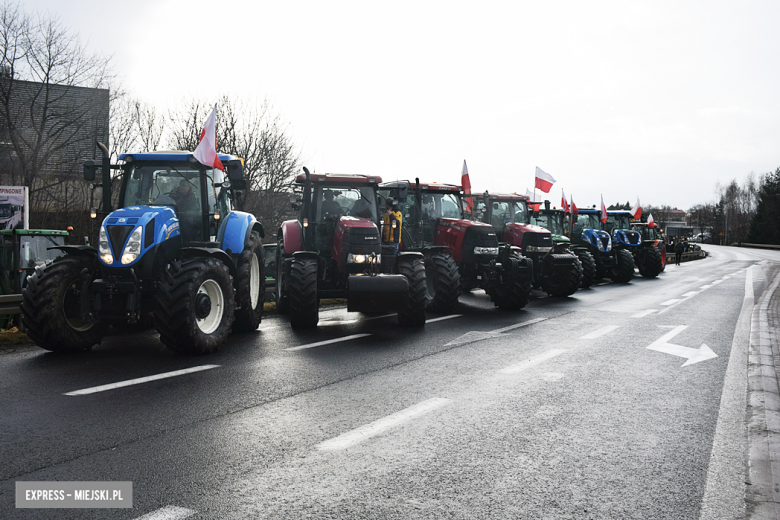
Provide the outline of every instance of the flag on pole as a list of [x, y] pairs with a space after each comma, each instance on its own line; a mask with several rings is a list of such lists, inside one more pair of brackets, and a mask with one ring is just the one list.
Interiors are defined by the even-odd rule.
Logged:
[[[471, 194], [471, 187], [469, 175], [466, 162], [464, 159], [463, 166], [461, 176], [461, 186], [465, 195]], [[466, 197], [465, 202], [464, 209], [470, 213], [474, 213], [474, 202], [472, 197]]]
[[608, 215], [607, 214], [607, 210], [605, 205], [603, 201], [603, 195], [601, 195], [601, 221], [602, 223], [606, 223]]
[[569, 212], [569, 205], [566, 199], [565, 194], [563, 188], [562, 191], [562, 195], [561, 206], [564, 212]]
[[[527, 197], [529, 201], [533, 201], [534, 197], [534, 194], [528, 189], [526, 189], [526, 197]], [[529, 205], [533, 211], [538, 211], [539, 209], [540, 204], [529, 204]]]
[[647, 222], [648, 228], [653, 229], [655, 226], [654, 220], [652, 214], [649, 214]]
[[641, 207], [640, 202], [638, 197], [634, 208], [632, 208], [632, 212], [634, 220], [639, 220], [641, 217]]
[[207, 118], [200, 136], [200, 141], [192, 155], [203, 165], [219, 169], [224, 172], [224, 167], [220, 160], [216, 150], [216, 124], [215, 120], [216, 108], [216, 104]]
[[535, 182], [535, 188], [540, 190], [548, 194], [552, 186], [556, 181], [551, 175], [545, 172], [538, 167], [536, 167]]
[[576, 205], [573, 200], [573, 196], [574, 195], [570, 196], [570, 211], [572, 215], [572, 218], [577, 218], [578, 214], [578, 209]]

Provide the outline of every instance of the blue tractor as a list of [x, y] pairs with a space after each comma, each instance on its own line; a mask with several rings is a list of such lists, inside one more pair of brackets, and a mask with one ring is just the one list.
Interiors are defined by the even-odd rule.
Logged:
[[573, 223], [571, 238], [574, 250], [585, 247], [592, 255], [596, 264], [596, 278], [610, 277], [614, 281], [620, 283], [629, 283], [633, 277], [634, 267], [634, 261], [630, 252], [624, 249], [613, 247], [613, 239], [608, 231], [601, 229], [601, 213], [599, 209], [580, 209], [577, 218]]
[[641, 233], [632, 227], [633, 214], [626, 210], [608, 210], [608, 218], [604, 228], [612, 234], [614, 247], [627, 250], [631, 254], [635, 264], [642, 276], [648, 278], [657, 277], [664, 267], [660, 252], [652, 243], [643, 241]]
[[[242, 160], [234, 156], [218, 155], [227, 172], [198, 163], [191, 152], [179, 151], [123, 154], [118, 157], [121, 164], [111, 165], [106, 146], [98, 143], [103, 152], [102, 165], [88, 160], [84, 166], [85, 180], [94, 180], [97, 168], [102, 172], [103, 204], [106, 215], [99, 228], [97, 249], [89, 246], [57, 246], [66, 254], [34, 270], [23, 292], [22, 313], [28, 335], [43, 349], [64, 352], [86, 350], [99, 343], [111, 325], [119, 330], [153, 324], [165, 345], [176, 352], [194, 354], [211, 353], [233, 330], [256, 331], [262, 317], [264, 287], [263, 228], [253, 215], [233, 209], [237, 190], [245, 187]], [[117, 210], [111, 208], [111, 169], [122, 173]]]

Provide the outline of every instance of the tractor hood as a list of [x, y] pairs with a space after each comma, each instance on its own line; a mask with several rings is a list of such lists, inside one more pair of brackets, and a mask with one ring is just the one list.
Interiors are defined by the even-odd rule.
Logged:
[[[173, 209], [168, 206], [131, 206], [111, 212], [105, 219], [101, 227], [98, 241], [99, 257], [103, 264], [114, 267], [130, 267], [139, 261], [148, 250], [167, 239], [180, 235], [178, 219]], [[138, 243], [136, 254], [131, 261], [131, 256], [125, 257], [123, 263], [123, 253], [134, 234], [135, 238], [131, 241]], [[134, 233], [139, 227], [138, 233]]]

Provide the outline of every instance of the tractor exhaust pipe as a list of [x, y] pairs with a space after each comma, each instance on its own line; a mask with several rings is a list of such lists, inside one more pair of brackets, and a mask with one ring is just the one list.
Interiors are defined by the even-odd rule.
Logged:
[[303, 215], [309, 223], [309, 227], [305, 227], [303, 231], [304, 245], [304, 250], [308, 249], [306, 244], [310, 242], [308, 239], [313, 228], [312, 223], [313, 225], [314, 207], [314, 202], [312, 199], [311, 174], [307, 167], [303, 166], [303, 170], [305, 174], [305, 180], [303, 194], [303, 200], [304, 208]]
[[102, 150], [102, 183], [103, 205], [103, 209], [106, 214], [110, 213], [112, 211], [111, 202], [111, 190], [110, 155], [107, 147], [103, 143], [97, 142], [97, 146]]

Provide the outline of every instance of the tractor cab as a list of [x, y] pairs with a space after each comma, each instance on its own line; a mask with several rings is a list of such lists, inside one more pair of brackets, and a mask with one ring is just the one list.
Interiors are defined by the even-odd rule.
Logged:
[[617, 246], [626, 247], [630, 248], [639, 246], [641, 242], [641, 237], [639, 233], [631, 228], [631, 221], [634, 220], [632, 213], [626, 210], [609, 210], [607, 213], [607, 220], [603, 228], [612, 235], [613, 243]]
[[45, 265], [63, 254], [62, 250], [52, 248], [65, 245], [65, 240], [68, 235], [68, 231], [48, 230], [7, 229], [0, 231], [0, 236], [2, 240], [0, 252], [1, 265], [0, 274], [0, 288], [4, 294], [20, 293], [26, 282], [27, 276], [33, 273], [36, 267]]

